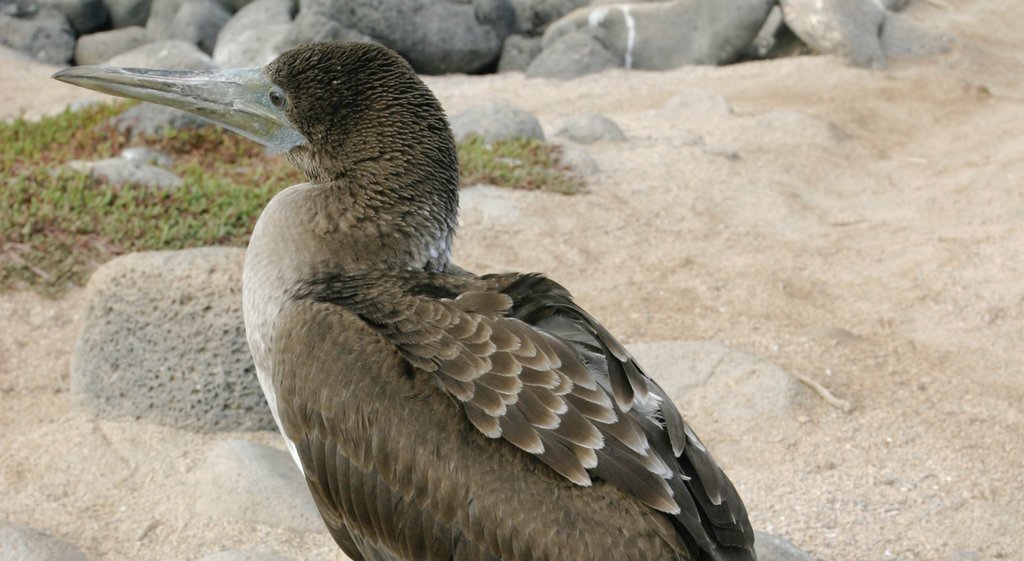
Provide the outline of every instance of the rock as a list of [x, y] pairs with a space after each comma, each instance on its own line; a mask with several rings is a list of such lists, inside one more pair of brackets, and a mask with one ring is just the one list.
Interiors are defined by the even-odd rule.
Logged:
[[559, 19], [574, 10], [590, 4], [590, 0], [511, 0], [516, 19], [516, 30], [521, 33], [530, 32], [542, 32], [550, 23]]
[[87, 173], [92, 177], [111, 185], [132, 185], [144, 187], [151, 190], [172, 191], [179, 187], [183, 184], [183, 180], [175, 174], [162, 168], [146, 164], [141, 164], [122, 158], [111, 158], [95, 161], [74, 161], [67, 163], [70, 168]]
[[543, 49], [539, 55], [528, 66], [526, 74], [530, 77], [569, 79], [621, 66], [620, 60], [605, 48], [603, 44], [597, 37], [600, 31], [590, 30], [582, 30], [561, 37]]
[[880, 34], [887, 15], [884, 9], [876, 0], [780, 0], [786, 25], [802, 40], [817, 52], [840, 55], [853, 64], [865, 67], [884, 67], [884, 56], [880, 40]]
[[67, 65], [73, 57], [75, 44], [74, 33], [65, 16], [52, 8], [42, 8], [33, 14], [25, 17], [16, 17], [0, 14], [0, 44], [24, 53], [41, 62], [57, 65]]
[[228, 21], [220, 31], [213, 54], [214, 63], [221, 67], [243, 67], [262, 66], [271, 61], [287, 49], [285, 40], [291, 32], [291, 23], [294, 5], [291, 0], [256, 0], [243, 8]]
[[880, 0], [883, 7], [887, 10], [893, 12], [897, 12], [903, 10], [910, 2], [910, 0]]
[[38, 12], [39, 6], [35, 0], [0, 0], [0, 15], [3, 15], [20, 18], [30, 16]]
[[129, 51], [145, 44], [147, 40], [146, 30], [138, 25], [81, 36], [76, 43], [75, 50], [75, 60], [77, 64], [82, 65], [98, 64], [103, 63], [118, 55]]
[[544, 34], [545, 50], [562, 36], [588, 28], [602, 30], [602, 43], [625, 68], [658, 70], [672, 69], [687, 64], [719, 64], [732, 61], [750, 44], [767, 19], [774, 0], [720, 0], [713, 2], [701, 0], [675, 0], [668, 2], [658, 2], [589, 7], [576, 10], [550, 25]]
[[559, 146], [559, 158], [562, 164], [566, 166], [575, 173], [585, 176], [595, 174], [600, 172], [600, 167], [596, 160], [585, 150], [579, 146], [568, 144], [563, 144]]
[[210, 56], [198, 49], [194, 44], [182, 39], [169, 39], [146, 44], [116, 56], [107, 61], [108, 65], [130, 67], [189, 70], [202, 70], [216, 67]]
[[99, 30], [109, 22], [109, 13], [106, 6], [102, 0], [38, 0], [41, 6], [52, 8], [60, 12], [65, 16], [77, 35], [84, 34]]
[[152, 0], [104, 0], [110, 15], [111, 26], [115, 29], [119, 29], [132, 26], [145, 26], [150, 15], [152, 4]]
[[733, 113], [731, 106], [723, 96], [715, 92], [699, 91], [687, 91], [678, 94], [669, 99], [664, 105], [664, 109], [673, 112], [685, 112], [706, 115], [727, 116]]
[[324, 525], [301, 473], [289, 454], [274, 448], [242, 440], [232, 440], [219, 443], [212, 448], [201, 466], [195, 472], [195, 511], [206, 518], [259, 524], [302, 532], [323, 532]]
[[210, 126], [210, 123], [190, 113], [164, 106], [146, 103], [140, 103], [111, 118], [109, 122], [117, 128], [119, 132], [126, 133], [133, 139], [140, 135], [155, 136], [159, 137], [172, 130], [180, 130]]
[[345, 27], [330, 17], [311, 9], [301, 11], [294, 20], [287, 35], [280, 45], [286, 50], [295, 46], [316, 42], [331, 41], [364, 42], [377, 43], [374, 39], [367, 35]]
[[228, 550], [203, 557], [200, 561], [291, 561], [291, 559], [272, 552], [268, 552], [247, 550]]
[[0, 560], [7, 561], [86, 561], [86, 557], [76, 548], [70, 544], [48, 533], [26, 526], [2, 521], [0, 525]]
[[914, 23], [908, 16], [900, 14], [887, 14], [881, 37], [881, 43], [885, 56], [889, 58], [906, 58], [932, 56], [950, 51], [952, 40], [950, 36], [921, 27]]
[[764, 23], [751, 42], [743, 51], [741, 56], [742, 58], [755, 59], [766, 58], [778, 42], [778, 37], [781, 32], [785, 28], [781, 9], [778, 5], [774, 5]]
[[755, 552], [759, 561], [815, 561], [809, 555], [798, 548], [786, 539], [782, 537], [759, 531], [755, 531]]
[[131, 254], [116, 258], [97, 269], [88, 285], [88, 303], [81, 332], [71, 359], [71, 393], [77, 400], [102, 418], [132, 417], [170, 426], [201, 432], [228, 430], [263, 430], [275, 427], [257, 380], [245, 336], [241, 308], [241, 268], [245, 250], [238, 248], [215, 247], [174, 251], [157, 251]]
[[702, 420], [717, 420], [735, 427], [746, 423], [758, 423], [771, 416], [788, 414], [803, 389], [794, 378], [777, 366], [762, 359], [715, 342], [697, 341], [664, 341], [632, 344], [627, 347], [644, 370], [657, 381], [684, 413], [698, 412]]
[[[300, 12], [310, 10], [320, 13], [338, 23], [342, 28], [356, 30], [377, 40], [401, 54], [419, 72], [429, 74], [478, 71], [495, 62], [500, 54], [504, 37], [510, 32], [504, 24], [478, 21], [478, 9], [474, 4], [431, 0], [308, 0], [303, 3]], [[482, 12], [502, 12], [497, 8], [488, 8], [484, 6]]]
[[544, 139], [543, 131], [538, 120], [530, 113], [520, 108], [506, 104], [494, 103], [471, 107], [450, 117], [450, 123], [455, 136], [458, 141], [462, 141], [473, 135], [481, 136], [486, 143], [515, 138], [531, 138], [540, 140]]
[[528, 37], [520, 35], [511, 35], [505, 39], [498, 65], [498, 72], [503, 72], [516, 71], [525, 72], [532, 61], [542, 50], [541, 37]]
[[165, 154], [149, 148], [143, 147], [130, 147], [122, 150], [119, 156], [123, 159], [138, 164], [152, 165], [165, 168], [170, 166], [172, 162], [171, 158]]
[[589, 114], [575, 117], [569, 120], [556, 132], [556, 136], [566, 138], [574, 142], [587, 144], [600, 141], [622, 142], [627, 140], [625, 135], [617, 124], [610, 119], [601, 115]]
[[230, 12], [215, 0], [154, 0], [146, 27], [149, 38], [156, 41], [167, 39], [183, 39], [196, 45], [205, 53], [212, 53], [216, 42], [218, 33], [231, 17]]

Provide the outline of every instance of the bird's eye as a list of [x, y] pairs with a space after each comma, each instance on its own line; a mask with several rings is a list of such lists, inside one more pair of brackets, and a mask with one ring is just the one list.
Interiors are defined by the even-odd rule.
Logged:
[[269, 90], [268, 95], [269, 100], [272, 105], [278, 108], [284, 108], [287, 103], [287, 99], [284, 93], [280, 88], [276, 86]]

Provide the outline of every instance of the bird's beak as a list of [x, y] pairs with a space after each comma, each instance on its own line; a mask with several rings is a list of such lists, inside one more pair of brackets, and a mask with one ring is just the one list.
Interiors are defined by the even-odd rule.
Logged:
[[207, 119], [262, 144], [284, 151], [306, 142], [305, 138], [291, 123], [283, 110], [270, 102], [270, 92], [276, 87], [260, 68], [226, 69], [196, 71], [144, 69], [97, 66], [80, 66], [62, 70], [53, 75], [55, 79], [99, 92], [160, 104], [187, 111]]

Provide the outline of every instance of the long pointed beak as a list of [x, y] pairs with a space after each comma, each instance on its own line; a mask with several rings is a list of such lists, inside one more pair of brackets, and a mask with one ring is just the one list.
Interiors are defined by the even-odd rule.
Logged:
[[269, 93], [275, 87], [260, 68], [228, 69], [193, 71], [126, 68], [98, 66], [81, 66], [61, 70], [52, 76], [57, 80], [100, 92], [164, 105], [188, 111], [225, 127], [262, 144], [285, 151], [307, 141], [290, 122], [284, 111], [271, 103]]

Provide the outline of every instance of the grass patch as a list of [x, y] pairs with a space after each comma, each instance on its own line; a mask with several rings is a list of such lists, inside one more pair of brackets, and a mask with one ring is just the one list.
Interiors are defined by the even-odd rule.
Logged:
[[[70, 286], [83, 284], [94, 268], [115, 256], [135, 251], [221, 245], [245, 245], [261, 210], [278, 191], [305, 179], [280, 156], [267, 156], [262, 146], [217, 127], [172, 132], [162, 137], [129, 138], [107, 122], [132, 104], [124, 103], [95, 105], [30, 122], [20, 119], [0, 123], [0, 251], [0, 290], [29, 287], [49, 296], [58, 296]], [[582, 190], [583, 184], [559, 162], [557, 148], [535, 141], [506, 141], [489, 146], [476, 138], [459, 146], [463, 185], [485, 182], [506, 187], [570, 193]], [[146, 146], [172, 157], [172, 171], [184, 179], [184, 184], [170, 193], [128, 185], [110, 185], [63, 167], [70, 160], [95, 160], [117, 156], [127, 146]]]

